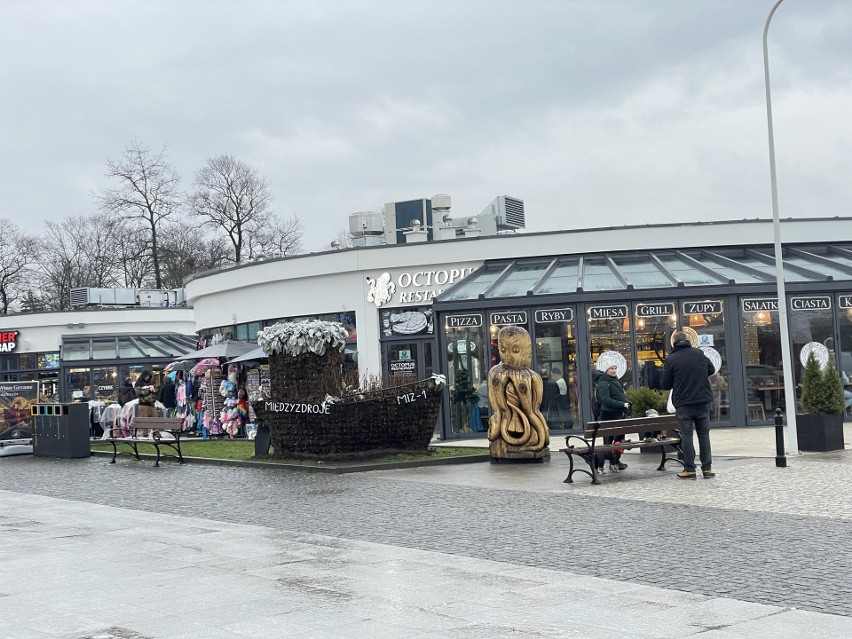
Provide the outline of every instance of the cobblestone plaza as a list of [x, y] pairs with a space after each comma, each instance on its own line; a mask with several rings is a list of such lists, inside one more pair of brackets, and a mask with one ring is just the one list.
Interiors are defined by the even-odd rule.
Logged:
[[630, 470], [595, 487], [587, 483], [562, 484], [568, 465], [563, 455], [541, 465], [474, 464], [338, 475], [198, 464], [152, 466], [150, 461], [65, 460], [19, 457], [0, 459], [0, 529], [5, 551], [0, 596], [0, 636], [12, 639], [78, 638], [235, 639], [247, 637], [590, 638], [619, 636], [651, 638], [852, 637], [852, 506], [848, 500], [852, 460], [848, 451], [798, 456], [783, 470], [769, 457], [718, 456], [716, 480], [677, 481], [673, 472], [658, 473], [651, 455], [627, 454]]

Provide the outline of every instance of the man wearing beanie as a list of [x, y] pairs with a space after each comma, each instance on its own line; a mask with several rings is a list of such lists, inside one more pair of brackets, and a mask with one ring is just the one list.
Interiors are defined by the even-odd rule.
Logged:
[[702, 473], [704, 478], [713, 478], [712, 461], [709, 431], [710, 425], [710, 404], [713, 398], [709, 377], [715, 373], [713, 364], [700, 349], [693, 348], [686, 333], [678, 330], [672, 337], [673, 349], [665, 361], [662, 379], [662, 389], [672, 389], [672, 402], [675, 406], [678, 425], [681, 432], [684, 468], [677, 476], [683, 479], [696, 479], [696, 471], [693, 432], [697, 433]]

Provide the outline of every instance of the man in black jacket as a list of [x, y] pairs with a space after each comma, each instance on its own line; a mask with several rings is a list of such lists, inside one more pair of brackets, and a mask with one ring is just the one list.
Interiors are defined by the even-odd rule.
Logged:
[[709, 409], [713, 396], [709, 377], [715, 373], [713, 364], [700, 349], [693, 348], [686, 333], [678, 330], [672, 337], [673, 350], [665, 360], [662, 379], [662, 389], [672, 389], [672, 402], [675, 406], [678, 423], [682, 436], [682, 448], [684, 456], [684, 470], [678, 473], [678, 477], [684, 479], [696, 479], [696, 474], [693, 430], [698, 434], [699, 452], [703, 478], [713, 478], [715, 474], [712, 470], [712, 462], [709, 429], [710, 420]]

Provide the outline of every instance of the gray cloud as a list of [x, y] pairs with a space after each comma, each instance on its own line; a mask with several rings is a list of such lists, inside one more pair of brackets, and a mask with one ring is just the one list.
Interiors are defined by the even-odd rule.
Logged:
[[[761, 33], [772, 1], [708, 0], [457, 2], [108, 2], [7, 1], [0, 27], [0, 135], [6, 151], [0, 159], [0, 215], [18, 220], [36, 233], [44, 221], [96, 210], [89, 193], [105, 185], [104, 164], [135, 137], [152, 148], [168, 142], [170, 156], [188, 189], [194, 172], [208, 156], [229, 152], [259, 167], [271, 182], [279, 211], [304, 217], [308, 248], [318, 249], [346, 226], [348, 214], [390, 201], [451, 193], [456, 215], [477, 214], [495, 195], [507, 193], [525, 199], [529, 230], [667, 221], [770, 217]], [[846, 115], [852, 105], [850, 39], [852, 6], [842, 0], [784, 2], [771, 25], [770, 44], [782, 216], [845, 215], [849, 213], [852, 128]]]

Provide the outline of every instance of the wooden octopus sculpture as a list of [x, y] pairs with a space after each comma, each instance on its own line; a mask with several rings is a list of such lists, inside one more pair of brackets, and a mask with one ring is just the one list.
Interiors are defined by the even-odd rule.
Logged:
[[531, 338], [526, 330], [517, 326], [506, 326], [498, 334], [498, 347], [502, 362], [490, 369], [488, 376], [489, 399], [492, 409], [487, 436], [490, 442], [490, 454], [493, 460], [504, 459], [549, 459], [549, 431], [545, 418], [539, 410], [543, 392], [543, 384], [541, 376], [530, 368], [532, 360]]

